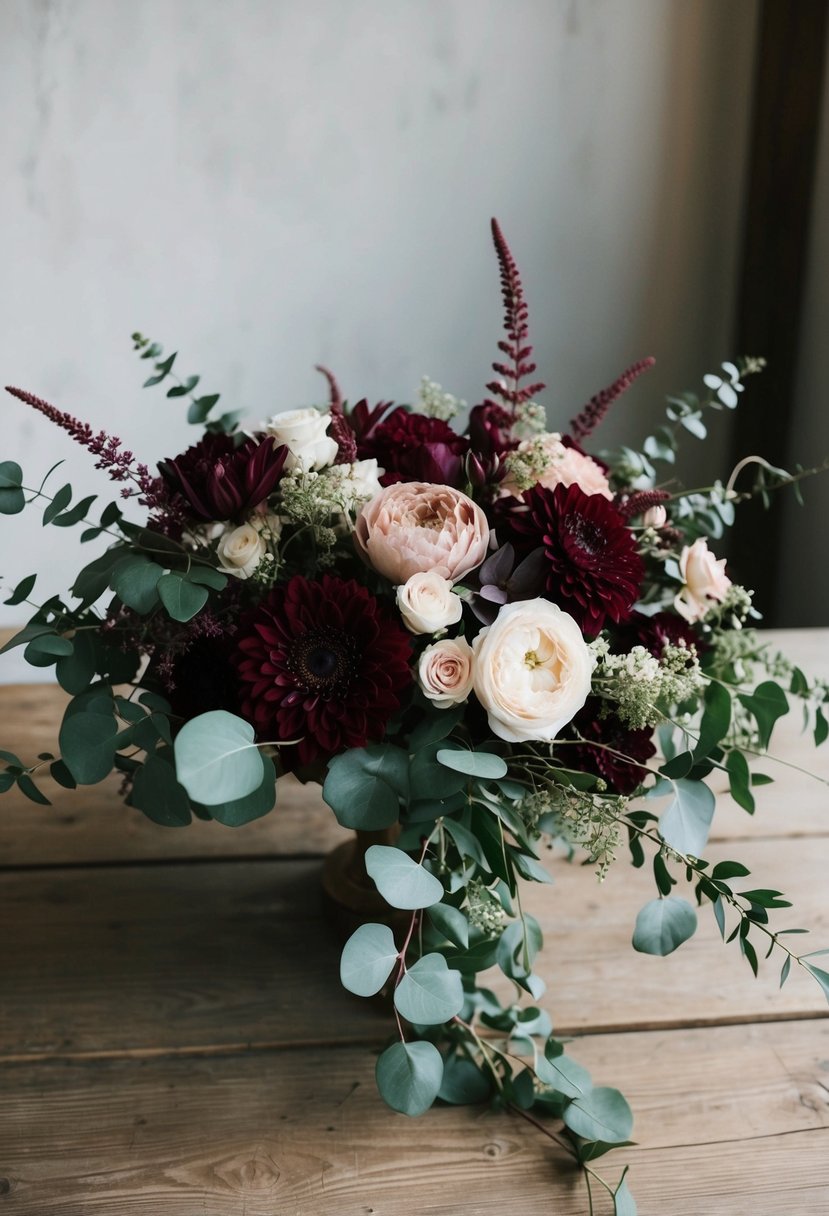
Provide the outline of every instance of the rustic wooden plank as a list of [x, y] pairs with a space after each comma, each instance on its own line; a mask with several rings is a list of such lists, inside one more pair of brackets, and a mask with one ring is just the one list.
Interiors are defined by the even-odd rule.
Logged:
[[[162, 1211], [168, 1216], [399, 1216], [450, 1216], [503, 1213], [506, 1203], [524, 1216], [585, 1216], [584, 1187], [561, 1150], [515, 1116], [477, 1108], [435, 1109], [416, 1124], [385, 1109], [374, 1091], [372, 1055], [365, 1049], [344, 1048], [327, 1051], [284, 1051], [204, 1060], [124, 1061], [4, 1067], [4, 1102], [0, 1107], [0, 1169], [3, 1205], [13, 1216], [103, 1216]], [[613, 1179], [627, 1162], [641, 1212], [691, 1216], [774, 1216], [824, 1213], [829, 1199], [829, 1109], [827, 1103], [829, 1024], [793, 1023], [772, 1026], [598, 1036], [577, 1044], [574, 1051], [600, 1081], [622, 1087], [635, 1109], [637, 1147], [600, 1162], [602, 1173]]]
[[[377, 1041], [387, 1032], [388, 1015], [340, 991], [337, 942], [320, 913], [317, 862], [238, 862], [10, 872], [0, 876], [0, 970], [4, 994], [0, 1007], [0, 1057], [171, 1051], [243, 1050], [248, 1044]], [[620, 864], [600, 888], [590, 870], [558, 860], [554, 887], [525, 886], [523, 904], [539, 918], [547, 940], [538, 968], [550, 987], [545, 1003], [562, 1033], [823, 1015], [827, 1006], [816, 984], [797, 968], [785, 988], [777, 991], [777, 966], [766, 967], [756, 982], [734, 946], [721, 944], [710, 909], [705, 909], [697, 936], [666, 960], [636, 954], [629, 945], [636, 911], [655, 894], [651, 874]], [[829, 852], [829, 837], [804, 850], [801, 841], [744, 842], [740, 850], [756, 885], [772, 884], [794, 892], [798, 906], [793, 914], [777, 914], [777, 925], [812, 927], [814, 949], [829, 944], [829, 913], [824, 894]], [[730, 845], [720, 846], [714, 857], [734, 855]]]
[[[47, 777], [40, 783], [54, 806], [40, 808], [14, 791], [0, 797], [0, 865], [34, 865], [233, 856], [278, 856], [327, 852], [347, 836], [322, 802], [318, 786], [301, 786], [291, 778], [280, 782], [278, 808], [270, 815], [236, 830], [214, 823], [194, 822], [186, 830], [162, 829], [137, 811], [124, 807], [118, 795], [119, 778], [77, 791], [63, 790]], [[753, 819], [733, 803], [726, 793], [727, 782], [713, 779], [721, 798], [713, 833], [714, 839], [826, 834], [829, 830], [826, 787], [804, 773], [768, 761], [757, 764], [775, 778], [775, 785], [757, 790], [758, 810]], [[27, 758], [55, 748], [58, 726], [67, 696], [55, 685], [0, 686], [0, 744]], [[792, 764], [829, 777], [829, 745], [816, 753], [809, 735], [802, 733], [800, 716], [795, 711], [780, 724], [772, 752]], [[829, 676], [829, 631], [770, 631], [766, 636], [807, 672]]]

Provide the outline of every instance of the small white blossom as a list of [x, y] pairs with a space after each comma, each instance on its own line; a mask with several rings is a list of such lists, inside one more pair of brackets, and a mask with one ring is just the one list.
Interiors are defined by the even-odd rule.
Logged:
[[443, 390], [441, 385], [424, 375], [418, 391], [419, 410], [421, 414], [448, 422], [459, 412], [466, 408], [466, 402]]

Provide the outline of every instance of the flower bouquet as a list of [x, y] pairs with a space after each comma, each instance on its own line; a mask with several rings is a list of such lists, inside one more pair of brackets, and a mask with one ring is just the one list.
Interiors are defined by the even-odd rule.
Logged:
[[[44, 767], [66, 788], [97, 783], [117, 769], [127, 803], [163, 826], [184, 826], [194, 817], [236, 827], [278, 808], [277, 776], [316, 780], [339, 823], [362, 834], [365, 877], [382, 912], [353, 931], [342, 952], [341, 982], [360, 997], [384, 993], [396, 1033], [375, 1067], [380, 1095], [397, 1111], [419, 1116], [435, 1102], [490, 1101], [523, 1114], [555, 1136], [611, 1194], [617, 1214], [636, 1212], [626, 1181], [603, 1182], [593, 1163], [613, 1146], [630, 1142], [632, 1113], [619, 1091], [596, 1085], [553, 1033], [534, 963], [542, 944], [538, 921], [521, 910], [519, 883], [550, 881], [543, 859], [552, 848], [587, 856], [601, 877], [624, 849], [637, 867], [650, 855], [657, 889], [632, 926], [633, 949], [665, 956], [693, 935], [703, 905], [755, 973], [761, 944], [782, 963], [781, 983], [795, 962], [829, 991], [829, 973], [791, 950], [770, 915], [790, 904], [778, 890], [748, 884], [745, 865], [704, 859], [716, 799], [706, 779], [724, 771], [737, 804], [753, 811], [751, 759], [766, 754], [775, 723], [798, 700], [819, 744], [826, 739], [829, 690], [762, 645], [748, 624], [758, 613], [709, 547], [732, 524], [739, 501], [801, 479], [751, 457], [726, 484], [686, 491], [671, 474], [680, 435], [704, 437], [707, 412], [733, 408], [760, 359], [742, 359], [704, 377], [705, 392], [668, 398], [667, 422], [637, 448], [589, 455], [585, 447], [610, 406], [653, 362], [646, 358], [589, 401], [566, 426], [550, 432], [538, 397], [521, 277], [499, 227], [493, 220], [506, 325], [486, 398], [471, 410], [426, 378], [416, 407], [346, 402], [328, 370], [329, 406], [284, 412], [248, 427], [174, 372], [175, 357], [137, 333], [134, 346], [170, 399], [188, 399], [188, 420], [205, 430], [193, 447], [150, 470], [119, 443], [26, 391], [8, 389], [88, 449], [122, 492], [101, 510], [94, 496], [74, 500], [72, 486], [30, 488], [16, 462], [0, 463], [0, 512], [10, 515], [41, 502], [44, 525], [82, 528], [81, 542], [105, 539], [108, 546], [79, 572], [68, 596], [47, 598], [12, 642], [35, 667], [51, 666], [70, 699], [60, 728], [58, 757], [44, 753], [33, 763], [1, 751], [0, 787], [46, 802], [36, 778]], [[504, 999], [476, 977], [500, 969], [521, 999]], [[4, 601], [31, 604], [37, 575], [31, 574]], [[735, 480], [749, 462], [756, 480], [739, 491]], [[685, 881], [691, 900], [672, 893]]]

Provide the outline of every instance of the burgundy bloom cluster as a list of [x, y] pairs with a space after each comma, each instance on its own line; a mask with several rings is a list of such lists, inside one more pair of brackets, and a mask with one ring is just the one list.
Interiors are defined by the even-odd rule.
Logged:
[[271, 439], [248, 439], [237, 447], [230, 435], [208, 433], [198, 442], [173, 460], [159, 462], [159, 470], [168, 486], [183, 497], [196, 518], [206, 521], [240, 519], [262, 503], [274, 490], [280, 478], [288, 453], [286, 445], [275, 447]]
[[499, 532], [504, 531], [520, 553], [528, 553], [540, 546], [544, 550], [546, 569], [545, 594], [575, 618], [587, 638], [595, 637], [608, 621], [618, 623], [627, 619], [638, 597], [645, 571], [634, 537], [618, 510], [601, 494], [586, 495], [577, 485], [560, 485], [552, 489], [536, 486], [517, 498], [503, 499], [497, 506]]
[[598, 698], [590, 697], [566, 733], [585, 740], [579, 746], [567, 747], [567, 762], [570, 767], [602, 777], [613, 792], [629, 796], [647, 776], [647, 770], [644, 766], [657, 752], [652, 740], [653, 731], [649, 728], [630, 730], [612, 713], [602, 716], [602, 701]]
[[400, 708], [402, 694], [410, 684], [410, 637], [367, 589], [356, 582], [327, 575], [315, 582], [297, 574], [283, 586], [276, 586], [245, 623], [235, 658], [241, 686], [242, 714], [254, 725], [260, 738], [292, 745], [280, 748], [282, 767], [293, 770], [332, 756], [344, 750], [382, 739], [391, 716]]
[[455, 432], [445, 421], [411, 412], [403, 406], [394, 409], [357, 441], [359, 459], [376, 459], [385, 472], [380, 479], [382, 485], [387, 486], [402, 481], [419, 481], [458, 487], [462, 480], [463, 458], [469, 448], [469, 440]]

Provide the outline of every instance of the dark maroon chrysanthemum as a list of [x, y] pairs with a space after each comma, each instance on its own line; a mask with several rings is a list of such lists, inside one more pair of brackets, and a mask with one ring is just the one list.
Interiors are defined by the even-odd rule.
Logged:
[[611, 791], [624, 795], [630, 795], [647, 776], [647, 770], [644, 766], [657, 752], [652, 740], [653, 729], [630, 730], [614, 715], [601, 716], [602, 703], [599, 698], [589, 698], [573, 723], [569, 733], [584, 740], [581, 745], [565, 748], [567, 767], [594, 774], [603, 778]]
[[601, 494], [587, 495], [575, 484], [569, 486], [559, 485], [552, 489], [536, 485], [519, 499], [504, 499], [498, 506], [498, 531], [501, 539], [511, 539], [520, 553], [526, 553], [539, 546], [543, 547], [546, 564], [545, 594], [576, 619], [586, 636], [593, 637], [610, 621], [617, 623], [628, 617], [638, 596], [644, 573], [644, 565], [637, 550], [634, 536], [615, 507]]
[[372, 595], [357, 582], [326, 575], [317, 583], [298, 574], [283, 586], [274, 589], [247, 621], [235, 655], [241, 685], [242, 715], [253, 724], [261, 740], [298, 744], [279, 749], [284, 768], [295, 769], [383, 738], [388, 722], [401, 704], [401, 695], [411, 681], [409, 666], [411, 644], [409, 636]]
[[384, 486], [403, 481], [420, 481], [459, 487], [462, 480], [462, 459], [469, 447], [469, 439], [459, 435], [443, 420], [414, 413], [401, 406], [393, 410], [365, 436], [358, 438], [358, 452], [361, 459], [375, 458], [385, 471], [380, 480]]
[[665, 645], [695, 647], [698, 655], [705, 647], [700, 636], [693, 626], [674, 612], [663, 611], [650, 616], [635, 612], [613, 639], [612, 650], [628, 650], [637, 645], [644, 646], [655, 658], [661, 658]]
[[263, 502], [274, 490], [281, 476], [288, 450], [284, 445], [277, 447], [267, 436], [261, 439], [249, 438], [236, 448], [232, 437], [222, 433], [210, 433], [173, 460], [159, 462], [159, 470], [167, 484], [186, 500], [193, 514], [201, 520], [212, 521], [241, 518]]

